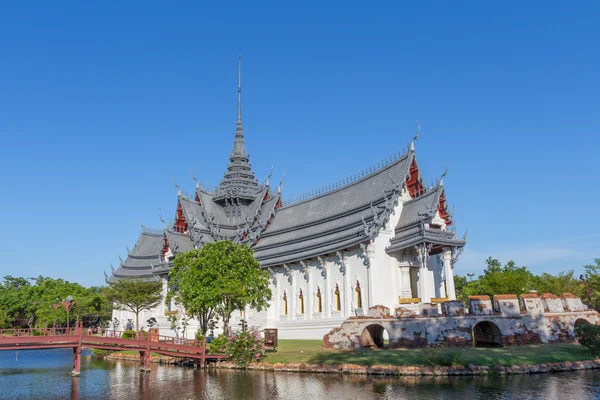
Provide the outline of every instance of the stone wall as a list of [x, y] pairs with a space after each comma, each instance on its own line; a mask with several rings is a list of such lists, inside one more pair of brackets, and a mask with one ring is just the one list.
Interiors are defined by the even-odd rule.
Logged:
[[419, 316], [403, 308], [395, 309], [393, 317], [379, 307], [367, 313], [368, 317], [352, 317], [324, 336], [323, 348], [402, 347], [424, 347], [430, 345], [442, 345], [454, 347], [477, 346], [498, 346], [549, 343], [571, 342], [575, 340], [574, 326], [583, 323], [599, 324], [600, 319], [596, 311], [586, 309], [579, 298], [569, 294], [563, 294], [560, 298], [545, 294], [540, 297], [534, 294], [526, 294], [518, 297], [514, 295], [499, 295], [494, 297], [493, 308], [491, 299], [487, 296], [476, 296], [469, 298], [468, 313], [462, 303], [457, 301], [446, 302], [441, 305], [441, 313], [436, 305], [421, 305]]

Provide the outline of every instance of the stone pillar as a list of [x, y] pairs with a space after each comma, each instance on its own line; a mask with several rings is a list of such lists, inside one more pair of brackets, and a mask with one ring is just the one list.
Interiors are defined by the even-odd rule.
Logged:
[[430, 299], [427, 295], [426, 281], [428, 268], [426, 263], [424, 263], [419, 269], [419, 292], [418, 294], [420, 298], [422, 303], [425, 303], [430, 301]]
[[297, 309], [296, 301], [297, 297], [297, 279], [296, 275], [297, 275], [295, 270], [291, 270], [292, 281], [291, 286], [291, 294], [287, 294], [288, 302], [288, 320], [292, 320], [296, 319]]
[[400, 298], [413, 298], [411, 284], [412, 286], [410, 271], [410, 266], [400, 266], [401, 278], [401, 285]]
[[455, 288], [454, 283], [452, 265], [452, 249], [448, 247], [444, 248], [443, 258], [445, 277], [446, 296], [447, 296], [449, 300], [456, 300]]
[[314, 295], [315, 289], [313, 279], [314, 281], [313, 273], [314, 267], [309, 267], [308, 275], [307, 292], [304, 296], [306, 319], [313, 319], [314, 307]]
[[373, 298], [373, 286], [372, 269], [374, 264], [375, 252], [375, 246], [372, 242], [371, 244], [367, 245], [367, 249], [366, 254], [368, 260], [367, 275], [367, 299], [366, 297], [367, 302], [366, 307], [362, 307], [367, 310], [374, 305]]

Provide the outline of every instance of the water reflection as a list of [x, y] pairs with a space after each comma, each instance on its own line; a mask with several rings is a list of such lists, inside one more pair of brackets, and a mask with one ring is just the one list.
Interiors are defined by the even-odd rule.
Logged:
[[5, 399], [167, 399], [295, 399], [310, 400], [325, 399], [329, 400], [348, 399], [510, 399], [514, 398], [525, 399], [592, 399], [600, 397], [600, 371], [583, 371], [525, 376], [461, 378], [457, 377], [400, 377], [374, 378], [362, 376], [349, 376], [216, 370], [207, 371], [169, 366], [151, 365], [151, 373], [141, 373], [135, 363], [119, 362], [107, 362], [84, 357], [82, 361], [82, 375], [78, 378], [69, 377], [72, 351], [54, 350], [50, 352], [21, 352], [17, 361], [5, 352], [0, 352], [0, 398]]

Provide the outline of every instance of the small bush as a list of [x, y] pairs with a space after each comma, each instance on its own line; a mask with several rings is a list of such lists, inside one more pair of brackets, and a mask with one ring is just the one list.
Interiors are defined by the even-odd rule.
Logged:
[[40, 331], [36, 329], [37, 330], [33, 330], [32, 334], [34, 335], [32, 336], [40, 336], [41, 334], [41, 332]]
[[228, 338], [224, 334], [220, 334], [215, 338], [208, 344], [208, 349], [209, 353], [213, 354], [220, 353], [224, 353], [225, 351], [225, 346], [226, 346], [228, 342]]
[[101, 358], [111, 354], [115, 352], [116, 351], [108, 350], [96, 349], [92, 349], [92, 355], [95, 357], [99, 357]]
[[0, 329], [10, 329], [11, 327], [9, 323], [0, 323]]
[[132, 330], [126, 330], [122, 335], [122, 339], [131, 339], [136, 336], [136, 332]]
[[575, 331], [578, 338], [580, 344], [589, 348], [592, 354], [596, 357], [600, 357], [600, 325], [583, 324], [575, 327]]
[[265, 354], [265, 348], [264, 341], [260, 336], [258, 331], [250, 330], [233, 333], [227, 338], [227, 343], [225, 346], [225, 352], [226, 356], [237, 364], [243, 367], [247, 366], [250, 362], [258, 362]]
[[460, 365], [464, 364], [465, 357], [463, 350], [442, 351], [443, 348], [437, 347], [429, 347], [423, 350], [423, 363], [428, 366], [432, 367], [437, 365], [444, 366], [449, 366]]

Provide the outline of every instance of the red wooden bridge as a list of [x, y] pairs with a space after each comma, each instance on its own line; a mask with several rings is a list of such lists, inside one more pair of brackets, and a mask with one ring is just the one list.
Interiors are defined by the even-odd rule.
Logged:
[[146, 332], [134, 332], [130, 339], [122, 338], [124, 331], [107, 331], [102, 335], [92, 335], [79, 323], [73, 328], [18, 329], [10, 329], [0, 330], [0, 350], [30, 350], [64, 348], [72, 348], [74, 353], [72, 374], [76, 376], [80, 374], [81, 348], [91, 348], [118, 351], [126, 350], [139, 351], [140, 357], [140, 370], [150, 372], [150, 353], [155, 353], [175, 357], [199, 360], [202, 366], [206, 365], [206, 360], [219, 360], [224, 358], [224, 354], [206, 354], [206, 340], [201, 341], [170, 337]]

